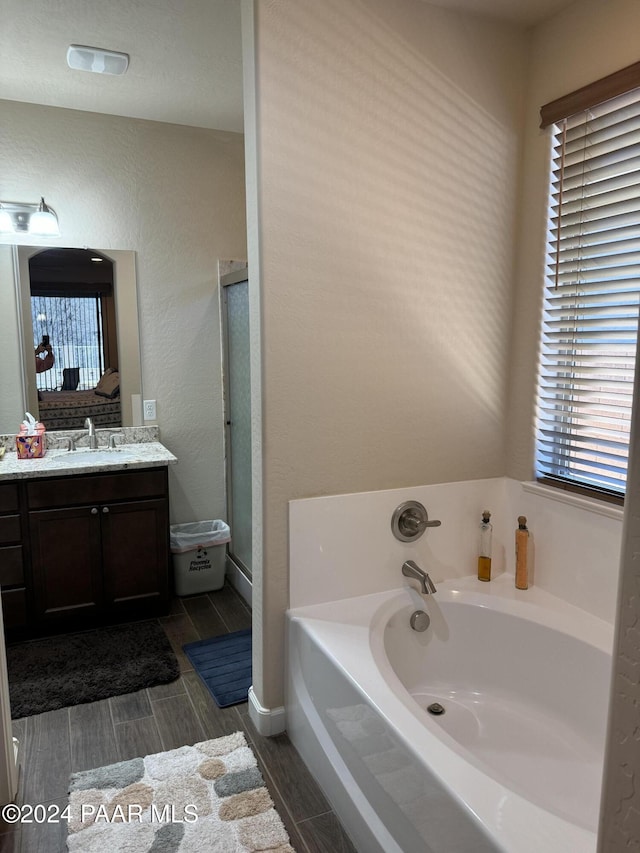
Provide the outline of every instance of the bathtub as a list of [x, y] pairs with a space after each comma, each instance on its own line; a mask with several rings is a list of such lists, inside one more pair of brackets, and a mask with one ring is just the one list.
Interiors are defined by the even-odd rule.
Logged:
[[[595, 853], [614, 630], [610, 625], [538, 589], [517, 592], [509, 575], [486, 584], [470, 578], [438, 584], [437, 594], [423, 597], [411, 587], [290, 610], [287, 619], [287, 732], [326, 795], [360, 853]], [[410, 629], [409, 617], [417, 609], [425, 609], [432, 621], [423, 634]], [[426, 709], [435, 702], [445, 709], [437, 717]]]

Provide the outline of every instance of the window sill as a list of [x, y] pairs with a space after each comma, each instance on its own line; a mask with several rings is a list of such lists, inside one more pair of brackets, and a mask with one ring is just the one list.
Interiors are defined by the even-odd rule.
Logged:
[[524, 492], [533, 494], [553, 500], [610, 518], [621, 521], [624, 516], [624, 508], [604, 501], [579, 495], [575, 493], [534, 482], [521, 482]]

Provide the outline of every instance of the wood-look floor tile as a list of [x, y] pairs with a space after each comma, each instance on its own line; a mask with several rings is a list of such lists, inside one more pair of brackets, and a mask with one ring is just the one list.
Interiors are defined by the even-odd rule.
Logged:
[[162, 685], [157, 685], [153, 687], [147, 688], [147, 692], [148, 696], [151, 701], [167, 698], [177, 695], [186, 693], [186, 687], [181, 677], [172, 682]]
[[227, 633], [227, 628], [223, 620], [207, 595], [203, 595], [195, 597], [186, 598], [183, 603], [186, 612], [189, 616], [199, 635], [200, 639], [205, 639]]
[[96, 702], [74, 706], [69, 709], [71, 740], [71, 768], [72, 772], [96, 768], [117, 762], [119, 759], [108, 699]]
[[[61, 818], [56, 822], [25, 825], [22, 830], [22, 835], [20, 853], [67, 853], [67, 821]], [[56, 800], [55, 804], [61, 812], [67, 806], [68, 798]]]
[[0, 834], [0, 853], [20, 853], [21, 831], [14, 831], [4, 834]]
[[114, 728], [119, 757], [122, 761], [153, 754], [163, 751], [163, 745], [159, 734], [155, 717], [151, 716], [115, 724]]
[[251, 740], [255, 751], [260, 757], [267, 771], [288, 807], [295, 822], [329, 812], [331, 807], [286, 734], [282, 734], [271, 737], [261, 736], [254, 727], [248, 715], [242, 715], [243, 722], [251, 733]]
[[178, 597], [175, 597], [171, 599], [168, 615], [173, 615], [182, 614], [185, 612], [183, 604], [182, 599]]
[[328, 813], [305, 820], [297, 824], [297, 830], [304, 841], [310, 853], [349, 853], [358, 853], [333, 811]]
[[146, 689], [135, 692], [114, 697], [112, 697], [108, 700], [111, 707], [111, 712], [114, 723], [119, 723], [140, 718], [151, 716], [151, 710], [150, 701]]
[[235, 706], [222, 709], [218, 707], [199, 677], [195, 672], [183, 674], [183, 679], [186, 685], [188, 693], [207, 738], [214, 738], [233, 733], [243, 729], [240, 717]]
[[71, 769], [70, 736], [69, 731], [69, 709], [59, 709], [27, 718], [21, 759], [23, 776], [22, 793], [23, 802], [33, 804], [46, 803], [66, 795], [68, 790], [68, 780]]
[[182, 648], [183, 644], [191, 642], [200, 639], [195, 627], [186, 613], [183, 614], [164, 617], [160, 618], [160, 623], [168, 637], [175, 654], [178, 660], [181, 672], [192, 670], [193, 668], [191, 663], [186, 656]]
[[202, 726], [187, 694], [176, 696], [152, 702], [152, 708], [164, 750], [171, 750], [184, 745], [190, 745], [207, 739]]
[[251, 627], [252, 623], [251, 613], [242, 599], [234, 589], [227, 584], [219, 590], [208, 593], [212, 603], [222, 618], [229, 632], [233, 632]]
[[12, 735], [20, 741], [22, 741], [24, 738], [27, 722], [27, 718], [21, 718], [17, 720], [12, 720]]
[[275, 807], [278, 813], [281, 818], [289, 836], [291, 844], [296, 853], [308, 853], [307, 847], [289, 810], [279, 791], [274, 784], [266, 767], [259, 756], [254, 749], [258, 763], [259, 768]]

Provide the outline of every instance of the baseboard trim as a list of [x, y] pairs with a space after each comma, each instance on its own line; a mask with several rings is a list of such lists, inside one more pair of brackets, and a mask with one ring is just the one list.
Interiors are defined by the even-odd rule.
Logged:
[[272, 709], [268, 709], [262, 706], [257, 699], [252, 687], [250, 687], [248, 693], [248, 705], [249, 717], [260, 734], [267, 737], [276, 735], [285, 731], [285, 708], [282, 706]]

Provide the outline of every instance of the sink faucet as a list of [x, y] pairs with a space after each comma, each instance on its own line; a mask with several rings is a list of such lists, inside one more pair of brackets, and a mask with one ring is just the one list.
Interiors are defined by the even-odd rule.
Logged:
[[436, 588], [428, 573], [424, 572], [413, 560], [407, 560], [402, 567], [402, 575], [416, 579], [421, 583], [421, 592], [426, 595], [436, 593]]
[[94, 425], [91, 418], [86, 418], [84, 426], [88, 429], [89, 444], [89, 448], [93, 450], [98, 449], [98, 443]]

